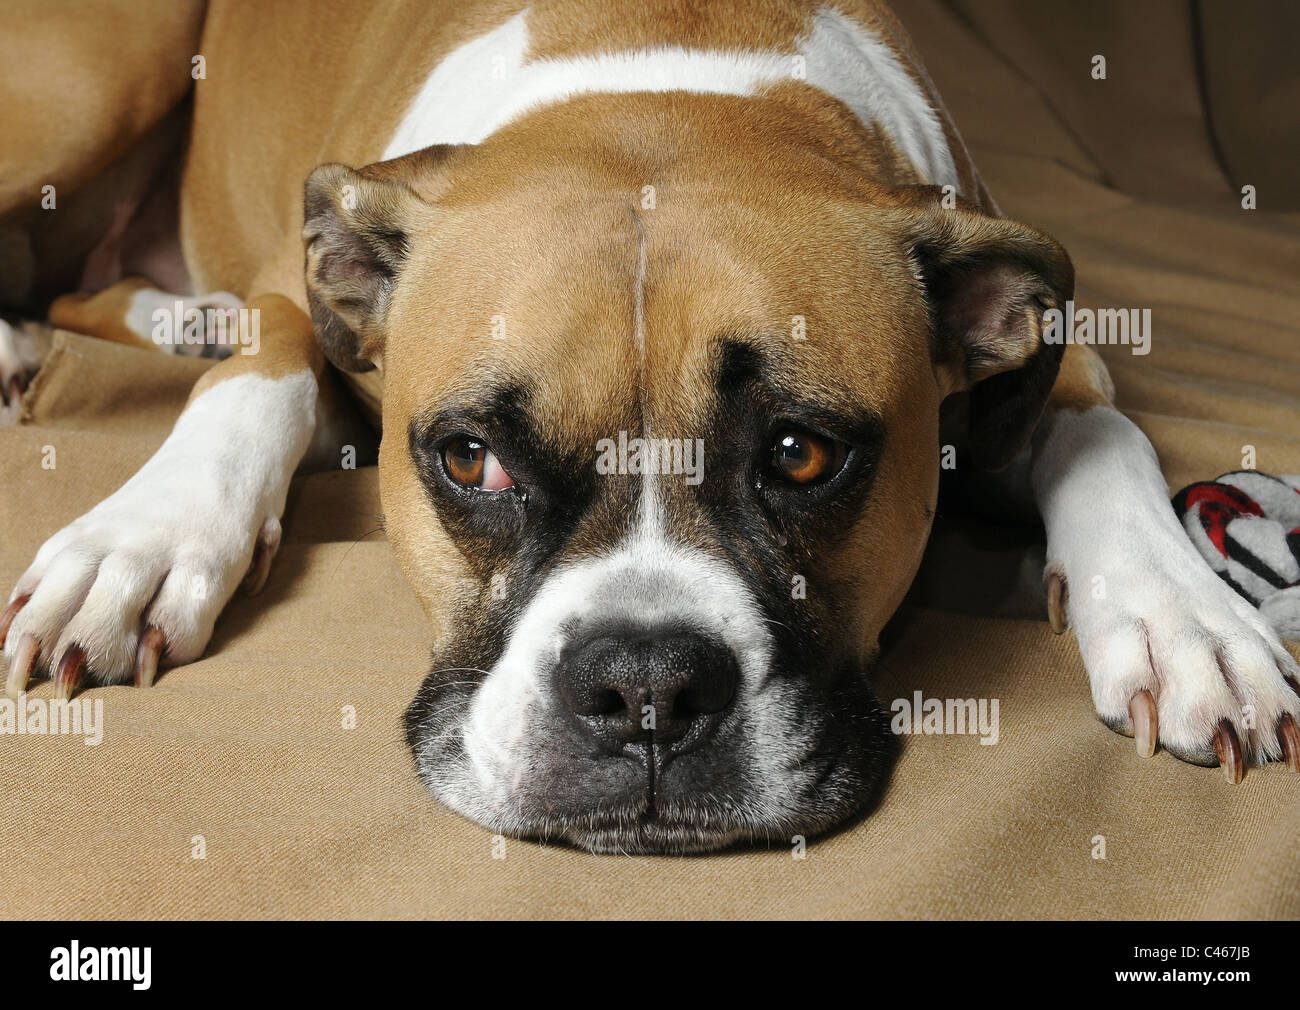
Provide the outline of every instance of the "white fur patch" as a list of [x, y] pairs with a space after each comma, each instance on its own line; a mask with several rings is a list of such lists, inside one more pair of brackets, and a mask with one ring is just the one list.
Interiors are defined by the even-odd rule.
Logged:
[[800, 80], [844, 102], [864, 124], [877, 124], [913, 164], [924, 183], [959, 185], [956, 170], [938, 115], [923, 92], [892, 51], [864, 27], [828, 7], [814, 16], [810, 32], [798, 42], [797, 57], [769, 50], [702, 50], [669, 46], [561, 60], [523, 61], [528, 48], [527, 11], [521, 12], [496, 29], [457, 48], [440, 63], [425, 82], [384, 153], [384, 160], [400, 157], [434, 144], [479, 142], [529, 110], [584, 94], [683, 91], [702, 94], [754, 96], [779, 83]]

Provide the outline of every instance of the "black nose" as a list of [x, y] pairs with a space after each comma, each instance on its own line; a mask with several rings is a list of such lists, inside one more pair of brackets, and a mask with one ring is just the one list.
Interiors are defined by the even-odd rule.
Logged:
[[722, 644], [697, 633], [676, 631], [668, 633], [641, 632], [604, 634], [575, 644], [562, 653], [557, 675], [561, 701], [599, 742], [615, 752], [636, 741], [651, 741], [679, 753], [699, 745], [710, 736], [735, 696], [739, 673], [733, 653]]

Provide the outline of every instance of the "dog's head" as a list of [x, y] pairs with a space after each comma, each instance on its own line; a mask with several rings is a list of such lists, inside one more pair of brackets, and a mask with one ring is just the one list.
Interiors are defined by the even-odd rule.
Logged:
[[381, 480], [388, 535], [437, 632], [432, 669], [406, 717], [420, 775], [444, 803], [499, 832], [566, 839], [599, 850], [681, 851], [716, 847], [738, 838], [813, 835], [854, 813], [887, 767], [891, 740], [867, 678], [881, 628], [899, 604], [919, 564], [938, 490], [939, 405], [948, 393], [970, 389], [971, 446], [985, 465], [1005, 463], [1025, 442], [1056, 374], [1060, 349], [1042, 346], [1039, 319], [1070, 292], [1070, 262], [1055, 243], [1033, 230], [960, 207], [945, 209], [938, 190], [873, 188], [827, 161], [765, 157], [761, 136], [739, 144], [745, 112], [740, 104], [722, 107], [712, 128], [726, 135], [659, 152], [660, 119], [633, 119], [614, 146], [605, 133], [555, 129], [541, 113], [475, 147], [440, 148], [357, 172], [334, 164], [317, 169], [306, 185], [307, 282], [314, 319], [328, 357], [347, 370], [383, 366]]

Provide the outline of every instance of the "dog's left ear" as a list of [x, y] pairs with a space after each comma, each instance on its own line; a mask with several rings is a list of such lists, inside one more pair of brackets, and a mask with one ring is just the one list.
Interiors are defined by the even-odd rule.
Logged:
[[347, 371], [368, 371], [382, 355], [384, 330], [390, 295], [407, 254], [409, 234], [436, 214], [432, 203], [445, 183], [447, 163], [459, 148], [455, 145], [438, 145], [392, 161], [376, 163], [356, 171], [337, 162], [320, 165], [305, 182], [303, 239], [306, 253], [305, 280], [310, 311], [321, 348], [333, 365]]
[[1046, 311], [1053, 308], [1063, 309], [1073, 295], [1074, 273], [1068, 254], [1054, 239], [1028, 226], [983, 214], [964, 204], [945, 209], [937, 187], [917, 191], [915, 205], [903, 213], [908, 252], [927, 293], [932, 319], [932, 352], [936, 367], [951, 392], [969, 389], [970, 447], [975, 464], [985, 470], [1002, 469], [1027, 445], [1057, 376], [1065, 346], [1043, 341]]

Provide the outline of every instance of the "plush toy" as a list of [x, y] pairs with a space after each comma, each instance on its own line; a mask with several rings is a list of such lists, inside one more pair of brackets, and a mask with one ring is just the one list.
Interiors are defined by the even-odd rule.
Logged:
[[1190, 538], [1205, 560], [1232, 588], [1257, 606], [1282, 639], [1300, 641], [1300, 475], [1273, 476], [1255, 471], [1233, 471], [1212, 481], [1191, 484], [1176, 495], [1172, 504]]

